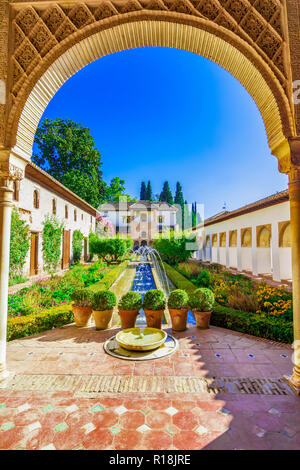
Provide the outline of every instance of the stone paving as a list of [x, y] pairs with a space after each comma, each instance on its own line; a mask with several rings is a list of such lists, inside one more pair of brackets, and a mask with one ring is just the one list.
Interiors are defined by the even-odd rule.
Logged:
[[[240, 393], [202, 391], [195, 394], [183, 388], [181, 393], [167, 391], [161, 388], [136, 392], [110, 393], [93, 393], [64, 388], [68, 379], [89, 380], [91, 376], [100, 376], [109, 382], [115, 377], [126, 376], [132, 381], [149, 376], [156, 380], [173, 377], [186, 383], [196, 378], [246, 378], [250, 380], [267, 378], [280, 380], [283, 374], [289, 374], [292, 369], [292, 349], [286, 345], [263, 340], [216, 327], [203, 332], [191, 326], [184, 332], [175, 334], [179, 342], [179, 350], [171, 356], [153, 361], [131, 362], [116, 359], [104, 353], [103, 342], [119, 330], [96, 331], [93, 326], [79, 329], [71, 325], [8, 343], [8, 369], [16, 373], [15, 378], [22, 376], [24, 380], [21, 389], [13, 386], [13, 375], [0, 389], [0, 449], [166, 449], [300, 449], [300, 398], [293, 395], [287, 386], [282, 385], [282, 392], [248, 393], [244, 391]], [[42, 388], [49, 378], [55, 375], [67, 378], [59, 390]]]

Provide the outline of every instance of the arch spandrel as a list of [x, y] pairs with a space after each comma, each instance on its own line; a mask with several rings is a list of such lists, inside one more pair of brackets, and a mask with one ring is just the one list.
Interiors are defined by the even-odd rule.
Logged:
[[264, 121], [271, 151], [282, 160], [290, 150], [286, 139], [295, 135], [295, 126], [289, 89], [290, 74], [287, 45], [287, 31], [284, 27], [284, 6], [280, 0], [119, 0], [91, 2], [52, 2], [42, 1], [10, 2], [11, 34], [13, 40], [11, 45], [9, 105], [5, 144], [9, 147], [17, 144], [14, 150], [30, 156], [34, 134], [38, 121], [51, 98], [64, 81], [90, 62], [109, 53], [136, 47], [155, 46], [175, 47], [199, 54], [215, 62], [227, 70], [239, 80], [256, 102]]

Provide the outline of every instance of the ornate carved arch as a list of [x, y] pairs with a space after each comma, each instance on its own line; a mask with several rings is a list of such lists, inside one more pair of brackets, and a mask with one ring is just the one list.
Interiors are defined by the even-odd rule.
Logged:
[[[264, 120], [271, 150], [280, 158], [287, 153], [287, 138], [295, 135], [295, 126], [292, 103], [291, 77], [284, 3], [279, 0], [108, 0], [75, 2], [30, 1], [22, 6], [22, 1], [10, 0], [10, 28], [13, 41], [10, 49], [9, 94], [5, 142], [8, 147], [17, 143], [18, 149], [26, 154], [30, 153], [34, 133], [39, 119], [49, 100], [66, 79], [88, 63], [104, 55], [115, 51], [142, 46], [158, 46], [175, 47], [195, 52], [214, 61], [231, 72], [247, 89], [257, 103]], [[34, 104], [33, 94], [40, 95], [38, 102]]]

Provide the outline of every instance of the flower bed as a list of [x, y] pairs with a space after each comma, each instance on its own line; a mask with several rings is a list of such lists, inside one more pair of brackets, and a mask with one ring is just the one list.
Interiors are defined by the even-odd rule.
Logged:
[[208, 287], [214, 292], [216, 300], [219, 304], [235, 309], [263, 315], [274, 316], [279, 316], [287, 320], [292, 321], [292, 294], [284, 288], [276, 288], [264, 283], [256, 283], [250, 278], [241, 274], [236, 275], [231, 273], [218, 264], [204, 265], [198, 262], [191, 262], [178, 264], [178, 271], [192, 282], [196, 287]]
[[[216, 303], [213, 309], [213, 313], [211, 319], [213, 325], [268, 339], [289, 344], [293, 342], [293, 322], [285, 318], [285, 315], [275, 315], [247, 312], [224, 306]], [[189, 295], [196, 289], [195, 285], [174, 268], [165, 263], [164, 264], [167, 276], [178, 289], [182, 289], [187, 291]], [[265, 292], [269, 292], [268, 287]]]
[[[7, 341], [35, 334], [70, 323], [74, 321], [70, 300], [71, 292], [77, 287], [81, 287], [83, 282], [78, 270], [74, 268], [67, 272], [63, 278], [71, 279], [75, 280], [69, 289], [68, 300], [65, 304], [55, 305], [50, 308], [35, 310], [30, 313], [21, 315], [17, 315], [8, 318], [7, 331]], [[127, 266], [128, 261], [125, 261], [119, 265], [112, 268], [105, 267], [100, 280], [91, 285], [91, 277], [90, 273], [84, 273], [83, 277], [91, 290], [96, 291], [110, 288]], [[21, 303], [20, 299], [17, 299], [15, 295], [14, 305], [16, 311], [18, 307], [18, 302]], [[74, 273], [75, 270], [74, 278], [69, 273]], [[76, 284], [80, 281], [79, 285]], [[88, 271], [87, 269], [82, 271]]]

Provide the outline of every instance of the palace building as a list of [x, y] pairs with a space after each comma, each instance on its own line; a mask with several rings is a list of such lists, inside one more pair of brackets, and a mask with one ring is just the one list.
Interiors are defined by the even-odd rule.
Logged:
[[129, 236], [134, 242], [135, 247], [142, 245], [150, 245], [156, 233], [162, 233], [168, 230], [177, 230], [176, 214], [178, 209], [166, 202], [156, 202], [144, 200], [140, 200], [135, 202], [111, 202], [103, 204], [99, 207], [100, 215], [104, 217], [111, 222], [115, 233], [121, 236]]

